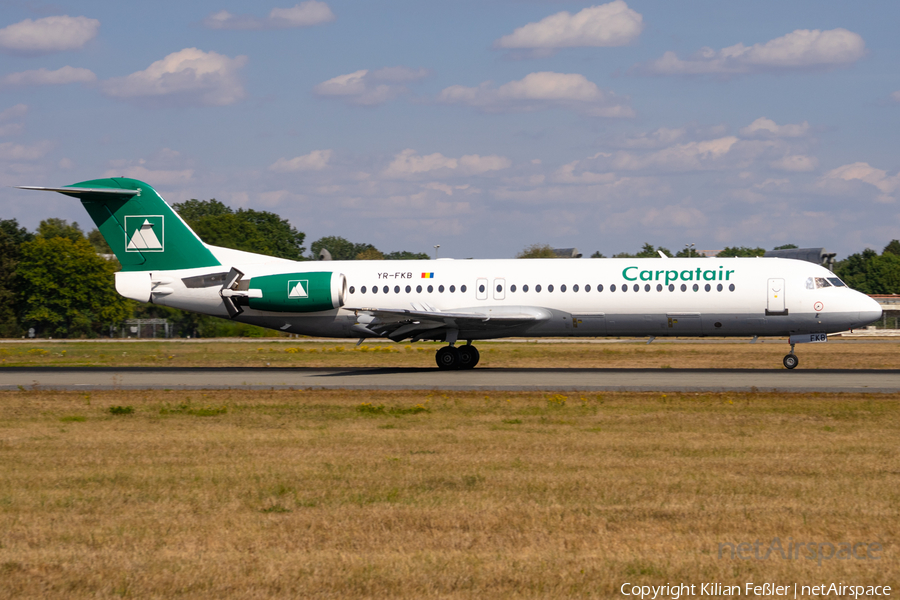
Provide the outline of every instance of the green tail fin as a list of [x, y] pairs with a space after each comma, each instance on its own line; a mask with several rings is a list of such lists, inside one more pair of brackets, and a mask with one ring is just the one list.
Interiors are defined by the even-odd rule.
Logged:
[[54, 191], [79, 198], [121, 264], [123, 271], [148, 271], [195, 268], [221, 265], [219, 261], [185, 222], [181, 219], [152, 187], [143, 182], [127, 178], [109, 178], [85, 181], [61, 188], [26, 188]]

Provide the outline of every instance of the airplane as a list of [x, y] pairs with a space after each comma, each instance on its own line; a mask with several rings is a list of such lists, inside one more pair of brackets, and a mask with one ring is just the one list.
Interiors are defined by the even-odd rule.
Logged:
[[777, 258], [616, 258], [568, 260], [542, 259], [367, 261], [334, 261], [300, 262], [205, 244], [149, 184], [130, 178], [104, 178], [56, 188], [23, 186], [19, 189], [52, 191], [79, 198], [123, 267], [115, 275], [115, 288], [123, 297], [257, 325], [286, 333], [326, 337], [447, 342], [435, 354], [439, 369], [473, 369], [480, 359], [474, 340], [517, 337], [649, 337], [649, 341], [661, 336], [787, 336], [791, 347], [782, 364], [789, 370], [799, 365], [794, 344], [827, 341], [827, 334], [857, 328], [882, 318], [882, 310], [875, 300], [850, 288], [826, 268], [805, 261]]

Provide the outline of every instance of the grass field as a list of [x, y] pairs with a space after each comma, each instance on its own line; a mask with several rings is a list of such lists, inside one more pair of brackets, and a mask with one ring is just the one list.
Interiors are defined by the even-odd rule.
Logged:
[[[378, 341], [360, 346], [343, 342], [278, 342], [256, 340], [239, 342], [70, 342], [66, 343], [38, 342], [33, 344], [0, 343], [0, 369], [4, 366], [271, 366], [345, 367], [435, 367], [434, 354], [443, 343], [398, 344]], [[789, 350], [788, 343], [749, 343], [748, 339], [719, 343], [653, 342], [627, 340], [604, 343], [482, 343], [480, 367], [707, 368], [782, 368], [782, 358]], [[900, 339], [879, 342], [836, 339], [823, 344], [805, 344], [797, 346], [801, 369], [834, 368], [900, 369]]]
[[[0, 597], [263, 598], [618, 598], [620, 584], [777, 582], [813, 585], [831, 582], [900, 586], [897, 537], [900, 526], [900, 395], [649, 394], [373, 392], [341, 390], [305, 392], [0, 392]], [[718, 556], [719, 544], [775, 539], [818, 543], [876, 542], [884, 546], [879, 560], [734, 559]]]

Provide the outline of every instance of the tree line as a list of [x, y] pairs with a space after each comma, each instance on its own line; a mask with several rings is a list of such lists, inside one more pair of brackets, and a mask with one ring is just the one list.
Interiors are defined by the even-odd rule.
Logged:
[[[38, 337], [92, 337], [118, 335], [118, 327], [129, 318], [167, 318], [174, 326], [174, 335], [197, 337], [251, 336], [271, 335], [271, 331], [258, 327], [156, 305], [137, 302], [123, 298], [115, 291], [114, 274], [121, 267], [97, 228], [86, 232], [75, 222], [52, 218], [41, 221], [36, 231], [28, 231], [14, 219], [0, 220], [0, 337], [21, 337], [32, 327]], [[311, 255], [305, 255], [305, 235], [275, 213], [242, 208], [235, 210], [214, 199], [204, 201], [193, 199], [173, 205], [174, 209], [207, 244], [300, 261], [314, 259], [323, 248], [328, 249], [334, 260], [429, 259], [428, 254], [403, 251], [383, 253], [373, 245], [352, 243], [342, 237], [328, 236], [313, 242]]]
[[[182, 337], [259, 336], [272, 334], [263, 328], [122, 298], [115, 291], [114, 274], [120, 267], [98, 229], [85, 232], [78, 223], [52, 218], [41, 222], [35, 232], [28, 231], [14, 219], [0, 220], [0, 337], [20, 337], [33, 327], [38, 337], [91, 337], [117, 335], [119, 326], [128, 318], [167, 318], [174, 326], [174, 334]], [[192, 199], [172, 206], [207, 244], [301, 261], [314, 259], [326, 248], [334, 260], [380, 260], [429, 259], [429, 254], [404, 251], [384, 253], [369, 243], [355, 243], [341, 237], [327, 236], [312, 242], [310, 255], [305, 254], [305, 235], [275, 213], [242, 208], [235, 210], [214, 199], [203, 201]], [[894, 240], [879, 253], [868, 249], [837, 262], [834, 271], [852, 288], [871, 294], [900, 293], [900, 241]], [[683, 249], [674, 254], [666, 248], [646, 243], [638, 252], [614, 254], [620, 258], [655, 258], [660, 252], [670, 257], [687, 257], [689, 250]], [[549, 245], [532, 245], [517, 254], [518, 258], [556, 258]], [[765, 249], [739, 246], [726, 248], [717, 256], [763, 256]], [[775, 249], [797, 247], [789, 244]], [[596, 251], [591, 257], [602, 258]]]

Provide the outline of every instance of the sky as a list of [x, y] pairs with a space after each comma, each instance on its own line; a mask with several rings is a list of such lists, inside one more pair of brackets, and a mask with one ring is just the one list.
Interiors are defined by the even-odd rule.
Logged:
[[585, 254], [636, 252], [646, 242], [676, 251], [689, 243], [709, 251], [733, 245], [770, 248], [788, 243], [838, 252], [838, 258], [900, 238], [900, 35], [900, 2], [876, 1], [860, 4], [834, 1], [676, 2], [630, 0], [596, 3], [523, 0], [242, 2], [234, 0], [139, 3], [0, 0], [0, 216], [34, 229], [41, 220], [56, 216], [94, 228], [77, 199], [13, 189], [17, 185], [60, 186], [106, 176], [130, 176], [154, 186], [170, 204], [194, 198], [278, 213], [307, 235], [307, 243], [331, 234], [387, 251], [406, 250], [457, 258], [505, 258], [535, 244], [577, 248]]

